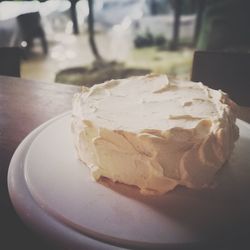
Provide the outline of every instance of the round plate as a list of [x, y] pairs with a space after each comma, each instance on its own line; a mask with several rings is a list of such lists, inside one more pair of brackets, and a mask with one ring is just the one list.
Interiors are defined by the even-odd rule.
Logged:
[[127, 247], [153, 248], [192, 247], [210, 244], [226, 244], [233, 241], [241, 242], [246, 238], [242, 237], [249, 233], [248, 225], [250, 216], [250, 197], [248, 193], [250, 189], [250, 170], [249, 166], [250, 158], [249, 150], [250, 146], [250, 126], [246, 123], [238, 120], [237, 123], [240, 128], [240, 138], [229, 161], [216, 176], [213, 188], [196, 191], [184, 188], [179, 188], [162, 196], [142, 196], [136, 188], [103, 180], [99, 183], [93, 181], [90, 177], [89, 168], [77, 160], [70, 129], [70, 114], [68, 113], [47, 122], [34, 131], [20, 144], [11, 161], [8, 178], [8, 182], [11, 199], [19, 215], [33, 228], [46, 236], [70, 248], [78, 246], [100, 249], [112, 249], [112, 246]]

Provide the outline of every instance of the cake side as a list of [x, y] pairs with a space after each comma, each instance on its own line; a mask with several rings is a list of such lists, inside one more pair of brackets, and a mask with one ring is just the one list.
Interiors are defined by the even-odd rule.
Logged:
[[[216, 173], [229, 157], [233, 149], [234, 143], [238, 137], [238, 129], [235, 123], [235, 117], [230, 100], [225, 93], [210, 89], [199, 83], [185, 82], [169, 83], [166, 76], [149, 75], [142, 77], [135, 77], [128, 79], [110, 81], [88, 89], [84, 87], [83, 92], [75, 95], [73, 103], [73, 115], [72, 128], [75, 144], [80, 160], [86, 163], [90, 169], [94, 179], [98, 180], [103, 175], [111, 180], [139, 187], [143, 193], [164, 193], [179, 185], [195, 188], [201, 188], [209, 185]], [[127, 117], [123, 115], [127, 109]], [[138, 119], [134, 118], [138, 112]], [[113, 100], [116, 106], [112, 107]], [[98, 100], [102, 100], [102, 106]], [[144, 121], [139, 120], [144, 117]], [[122, 121], [126, 118], [127, 122]]]

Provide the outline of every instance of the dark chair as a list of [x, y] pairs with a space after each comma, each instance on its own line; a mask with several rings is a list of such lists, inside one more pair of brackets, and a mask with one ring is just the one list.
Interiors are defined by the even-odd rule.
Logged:
[[0, 48], [0, 75], [12, 76], [16, 77], [20, 77], [20, 65], [21, 53], [21, 49], [12, 47], [11, 48], [7, 47], [5, 48]]
[[226, 52], [222, 51], [218, 52], [212, 51], [196, 51], [194, 54], [192, 72], [191, 76], [191, 80], [197, 82], [199, 81], [212, 88], [216, 89], [220, 89], [229, 94], [232, 100], [233, 100], [238, 104], [244, 106], [250, 106], [250, 53], [238, 52]]
[[48, 46], [44, 30], [41, 23], [41, 17], [39, 12], [31, 12], [33, 13], [28, 13], [20, 15], [17, 18], [22, 34], [23, 38], [27, 43], [27, 47], [28, 51], [32, 48], [34, 39], [36, 38], [40, 38], [43, 51], [46, 55], [48, 52]]

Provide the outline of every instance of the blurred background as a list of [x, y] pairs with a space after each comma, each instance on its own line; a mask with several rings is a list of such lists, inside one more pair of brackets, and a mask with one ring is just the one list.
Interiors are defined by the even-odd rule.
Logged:
[[244, 4], [249, 5], [247, 0], [150, 0], [49, 0], [45, 1], [0, 1], [0, 47], [18, 47], [22, 49], [21, 72], [22, 78], [52, 82], [58, 82], [79, 85], [83, 84], [88, 86], [108, 79], [126, 77], [132, 75], [140, 75], [149, 72], [166, 73], [172, 77], [189, 79], [192, 65], [193, 54], [196, 49], [209, 50], [248, 50], [250, 32], [248, 32], [248, 9]]

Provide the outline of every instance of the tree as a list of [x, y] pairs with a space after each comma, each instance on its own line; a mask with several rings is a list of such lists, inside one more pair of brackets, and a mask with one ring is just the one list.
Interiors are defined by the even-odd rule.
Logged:
[[174, 22], [173, 33], [172, 40], [170, 44], [170, 50], [177, 50], [178, 46], [179, 38], [180, 20], [182, 4], [183, 4], [182, 0], [175, 0], [173, 1], [174, 13]]
[[79, 0], [70, 0], [71, 6], [70, 8], [71, 18], [73, 25], [73, 31], [75, 35], [78, 35], [79, 34], [79, 30], [77, 18], [76, 9], [76, 5]]
[[93, 6], [94, 0], [88, 0], [89, 13], [88, 18], [88, 31], [90, 47], [94, 56], [96, 61], [103, 61], [102, 57], [101, 57], [97, 47], [96, 45], [95, 38], [94, 23], [94, 19]]

